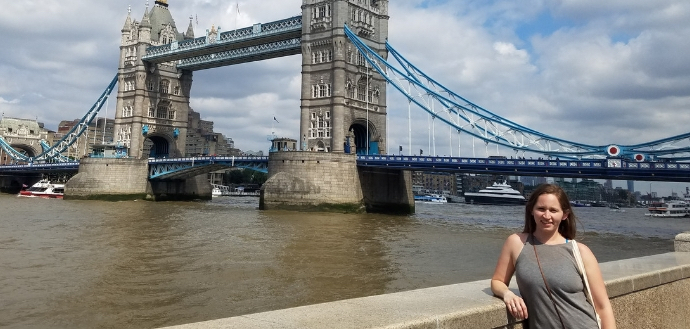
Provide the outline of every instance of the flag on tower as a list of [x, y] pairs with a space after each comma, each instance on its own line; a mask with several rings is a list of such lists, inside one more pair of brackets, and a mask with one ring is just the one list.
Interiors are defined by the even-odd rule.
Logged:
[[274, 119], [274, 122], [275, 120], [278, 124], [280, 122], [276, 119], [275, 115], [273, 119]]

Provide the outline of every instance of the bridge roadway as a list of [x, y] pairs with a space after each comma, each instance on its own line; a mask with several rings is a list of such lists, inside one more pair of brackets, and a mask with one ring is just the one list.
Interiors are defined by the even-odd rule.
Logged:
[[[524, 176], [627, 180], [685, 182], [690, 182], [690, 163], [680, 162], [629, 162], [619, 159], [585, 160], [506, 159], [447, 157], [378, 155], [358, 155], [356, 164], [361, 167], [371, 167], [392, 168], [419, 171], [433, 171]], [[229, 167], [245, 168], [267, 173], [268, 157], [245, 157], [203, 156], [201, 157], [149, 159], [149, 179], [154, 180], [165, 180], [184, 179]], [[0, 166], [0, 173], [7, 174], [45, 173], [56, 172], [77, 172], [80, 162], [10, 165]]]

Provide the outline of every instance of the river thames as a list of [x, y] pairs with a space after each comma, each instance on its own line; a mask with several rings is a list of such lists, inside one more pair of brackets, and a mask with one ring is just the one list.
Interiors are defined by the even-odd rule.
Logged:
[[[485, 279], [488, 284], [504, 238], [522, 228], [524, 208], [519, 206], [496, 207], [459, 204], [417, 204], [417, 214], [406, 216], [258, 211], [258, 198], [221, 197], [208, 202], [180, 203], [72, 201], [18, 198], [12, 195], [0, 195], [2, 214], [0, 228], [0, 328], [153, 328], [357, 297]], [[644, 216], [645, 209], [626, 209], [620, 213], [606, 208], [575, 208], [580, 220], [578, 239], [589, 246], [601, 262], [673, 251], [673, 239], [676, 234], [690, 230], [690, 219], [653, 219]]]

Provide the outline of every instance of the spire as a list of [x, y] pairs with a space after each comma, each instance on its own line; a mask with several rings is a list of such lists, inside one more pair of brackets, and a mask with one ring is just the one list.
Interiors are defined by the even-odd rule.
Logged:
[[146, 5], [146, 9], [140, 25], [142, 27], [146, 27], [151, 28], [151, 23], [149, 17], [149, 1], [147, 0]]
[[193, 39], [194, 37], [193, 18], [195, 17], [191, 16], [190, 17], [190, 22], [187, 30], [184, 36], [185, 39]]
[[125, 22], [122, 32], [127, 32], [131, 31], [132, 20], [131, 19], [131, 6], [129, 6], [128, 9], [128, 15]]

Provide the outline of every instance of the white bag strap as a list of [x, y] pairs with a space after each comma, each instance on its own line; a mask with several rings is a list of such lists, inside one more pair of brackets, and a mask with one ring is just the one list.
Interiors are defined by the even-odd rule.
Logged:
[[[582, 276], [585, 286], [586, 293], [586, 297], [594, 308], [594, 304], [593, 299], [586, 272], [581, 255], [579, 250], [579, 246], [577, 244], [575, 240], [572, 240], [574, 257], [576, 261], [577, 265], [579, 271]], [[595, 307], [594, 311], [599, 328], [601, 328], [601, 321]]]

